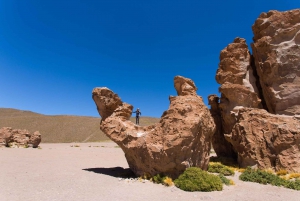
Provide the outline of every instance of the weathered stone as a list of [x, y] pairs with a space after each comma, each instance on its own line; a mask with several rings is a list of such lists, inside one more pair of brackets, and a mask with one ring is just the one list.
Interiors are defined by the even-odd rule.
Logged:
[[0, 145], [3, 145], [8, 146], [8, 143], [12, 141], [13, 140], [12, 129], [11, 127], [4, 127], [0, 129]]
[[35, 131], [30, 137], [28, 144], [31, 144], [33, 148], [37, 148], [41, 141], [41, 133], [40, 135], [39, 131]]
[[[266, 13], [262, 13], [256, 21], [252, 28], [254, 33], [254, 43], [252, 44], [253, 56], [250, 55], [248, 48], [244, 39], [236, 38], [233, 43], [228, 45], [225, 49], [221, 51], [219, 67], [216, 77], [217, 82], [221, 85], [219, 89], [221, 93], [220, 104], [216, 96], [210, 96], [209, 100], [211, 107], [211, 112], [215, 120], [217, 126], [217, 130], [212, 141], [216, 150], [221, 147], [225, 151], [222, 139], [222, 134], [225, 134], [226, 138], [233, 146], [233, 150], [238, 156], [239, 165], [243, 167], [256, 165], [260, 168], [264, 168], [273, 167], [278, 170], [282, 168], [291, 171], [299, 171], [300, 164], [299, 160], [300, 154], [299, 145], [300, 81], [300, 9], [285, 12], [273, 11]], [[275, 115], [273, 114], [286, 114], [284, 115]], [[222, 154], [217, 152], [217, 156]]]
[[233, 145], [238, 155], [238, 162], [240, 167], [255, 166], [262, 169], [273, 167], [277, 170], [284, 169], [292, 171], [300, 172], [300, 121], [293, 116], [279, 115], [275, 115], [268, 113], [266, 110], [260, 109], [243, 108], [238, 110], [237, 121], [230, 134], [225, 135], [226, 139]]
[[227, 82], [234, 84], [244, 85], [246, 87], [252, 92], [257, 91], [256, 84], [255, 85], [256, 79], [253, 75], [253, 70], [251, 64], [251, 56], [247, 45], [245, 39], [241, 38], [235, 38], [234, 41], [221, 51], [220, 56], [220, 61], [218, 71], [217, 69], [216, 79], [219, 84], [223, 84]]
[[217, 71], [216, 80], [222, 86], [218, 89], [221, 93], [221, 97], [219, 106], [221, 110], [222, 122], [224, 133], [230, 133], [232, 128], [235, 123], [235, 118], [233, 114], [234, 108], [240, 107], [244, 107], [261, 108], [261, 100], [258, 95], [258, 90], [256, 86], [256, 79], [253, 73], [253, 68], [251, 65], [251, 56], [249, 52], [248, 47], [245, 40], [241, 38], [236, 38], [233, 43], [229, 44], [226, 48], [221, 51], [220, 58], [219, 68]]
[[18, 147], [21, 146], [25, 147], [29, 145], [31, 145], [35, 148], [38, 147], [38, 146], [41, 141], [41, 134], [37, 131], [32, 134], [30, 134], [28, 130], [24, 129], [25, 130], [17, 129], [13, 129], [10, 127], [4, 127], [0, 129], [0, 143], [6, 146], [10, 146], [10, 144], [13, 144]]
[[[122, 102], [118, 95], [113, 93], [112, 91], [107, 88], [103, 87], [104, 88], [96, 88], [93, 90], [93, 98], [97, 106], [98, 113], [99, 113], [103, 120], [114, 112], [116, 108], [122, 105]], [[95, 93], [96, 96], [94, 96]]]
[[187, 167], [195, 166], [203, 169], [207, 169], [209, 158], [209, 154], [211, 147], [211, 138], [215, 130], [215, 125], [208, 109], [204, 104], [202, 98], [196, 95], [196, 87], [193, 81], [177, 75], [174, 79], [174, 85], [179, 96], [174, 97], [170, 97], [170, 105], [168, 110], [164, 112], [159, 122], [154, 125], [145, 127], [137, 126], [128, 120], [132, 111], [132, 106], [121, 102], [119, 96], [106, 88], [96, 88], [92, 92], [99, 114], [104, 116], [101, 121], [100, 128], [108, 137], [119, 145], [124, 152], [128, 163], [133, 172], [138, 176], [146, 175], [153, 176], [159, 173], [162, 173], [174, 178], [178, 177]]
[[[221, 152], [217, 153], [218, 156], [225, 156], [235, 158], [236, 156], [235, 152], [231, 146], [227, 146], [222, 137], [223, 134], [229, 134], [236, 122], [235, 114], [238, 109], [243, 107], [262, 108], [261, 100], [259, 97], [259, 90], [256, 84], [257, 82], [254, 70], [252, 64], [252, 58], [248, 49], [245, 39], [237, 38], [234, 41], [221, 51], [219, 67], [217, 71], [216, 79], [219, 84], [221, 84], [219, 90], [221, 94], [220, 103], [212, 103], [218, 106], [214, 110], [219, 110], [219, 114], [221, 117], [221, 126], [219, 126], [222, 130], [216, 132], [213, 138], [214, 147], [223, 147]], [[215, 121], [219, 121], [216, 116], [215, 114]], [[215, 136], [219, 139], [214, 139]], [[222, 143], [218, 145], [217, 143]]]
[[261, 14], [252, 27], [254, 35], [252, 47], [255, 60], [255, 65], [259, 76], [264, 98], [265, 99], [268, 111], [275, 114], [285, 114], [289, 115], [300, 114], [300, 34], [300, 9], [288, 11], [287, 12], [271, 11]]

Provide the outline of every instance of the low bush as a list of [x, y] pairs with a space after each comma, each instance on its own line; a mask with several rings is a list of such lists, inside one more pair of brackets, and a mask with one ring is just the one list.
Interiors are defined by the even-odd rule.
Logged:
[[247, 181], [254, 182], [262, 184], [270, 184], [276, 186], [280, 186], [296, 190], [300, 190], [300, 181], [299, 179], [293, 180], [295, 181], [286, 180], [282, 178], [279, 177], [279, 176], [272, 173], [257, 169], [252, 169], [249, 167], [240, 175], [239, 179], [243, 181]]
[[228, 185], [230, 185], [230, 182], [231, 180], [227, 178], [222, 174], [219, 174], [218, 176], [221, 180], [223, 184]]
[[223, 185], [221, 180], [219, 177], [202, 170], [199, 168], [195, 167], [191, 167], [191, 168], [186, 169], [184, 173], [179, 176], [174, 182], [177, 187], [185, 191], [202, 191], [206, 192], [215, 191], [220, 191], [223, 189]]
[[162, 174], [158, 174], [154, 176], [153, 175], [152, 180], [153, 182], [158, 184], [163, 183], [164, 176]]
[[210, 162], [208, 168], [208, 172], [217, 173], [219, 173], [225, 175], [225, 176], [234, 175], [234, 171], [228, 167], [218, 162]]

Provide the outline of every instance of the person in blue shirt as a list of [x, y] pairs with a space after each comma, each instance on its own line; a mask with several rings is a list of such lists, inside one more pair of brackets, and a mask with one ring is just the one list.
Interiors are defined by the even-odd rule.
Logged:
[[137, 110], [134, 112], [132, 113], [136, 113], [136, 124], [139, 125], [139, 119], [141, 115], [141, 113], [138, 107]]

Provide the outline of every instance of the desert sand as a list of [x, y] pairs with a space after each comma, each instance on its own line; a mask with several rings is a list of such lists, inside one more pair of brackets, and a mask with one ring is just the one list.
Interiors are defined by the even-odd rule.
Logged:
[[173, 186], [168, 187], [148, 181], [133, 179], [125, 179], [120, 177], [129, 173], [128, 165], [125, 159], [123, 151], [113, 142], [103, 142], [99, 143], [64, 143], [50, 144], [44, 143], [40, 144], [41, 149], [26, 148], [0, 148], [0, 201], [33, 200], [98, 200], [128, 200], [132, 201], [139, 200], [161, 200], [165, 201], [170, 200], [233, 200], [266, 201], [270, 200], [274, 201], [279, 200], [300, 200], [300, 191], [293, 190], [269, 185], [263, 185], [250, 182], [243, 182], [238, 179], [239, 172], [232, 178], [235, 182], [235, 186], [224, 186], [223, 191], [215, 192], [185, 192]]

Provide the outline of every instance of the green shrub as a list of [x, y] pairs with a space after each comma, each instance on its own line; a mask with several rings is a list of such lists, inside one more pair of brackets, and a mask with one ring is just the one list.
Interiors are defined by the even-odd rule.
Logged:
[[218, 177], [221, 179], [222, 183], [226, 185], [230, 185], [230, 179], [226, 178], [223, 174], [219, 174]]
[[191, 168], [186, 169], [184, 173], [179, 176], [174, 182], [177, 187], [185, 191], [203, 191], [207, 192], [214, 191], [220, 191], [223, 189], [223, 185], [221, 179], [217, 176], [208, 173], [208, 172], [204, 171], [199, 168], [195, 167], [191, 167]]
[[240, 175], [239, 179], [243, 181], [249, 181], [258, 183], [263, 184], [271, 184], [277, 186], [284, 186], [285, 180], [269, 172], [263, 171], [258, 169], [256, 170], [252, 169], [249, 167]]
[[262, 184], [270, 184], [276, 186], [281, 186], [292, 189], [296, 190], [300, 190], [300, 180], [297, 179], [293, 181], [286, 180], [272, 173], [257, 169], [257, 170], [252, 169], [249, 167], [240, 175], [239, 179], [243, 181], [247, 181], [254, 182]]
[[219, 173], [225, 175], [225, 176], [234, 175], [234, 171], [228, 167], [218, 162], [210, 162], [208, 168], [208, 172], [217, 173]]
[[158, 184], [163, 183], [164, 177], [164, 175], [160, 174], [156, 174], [158, 175], [153, 176], [152, 180], [153, 182]]
[[285, 187], [288, 188], [296, 190], [300, 190], [300, 180], [298, 179], [294, 180], [296, 181], [287, 181], [287, 183]]

